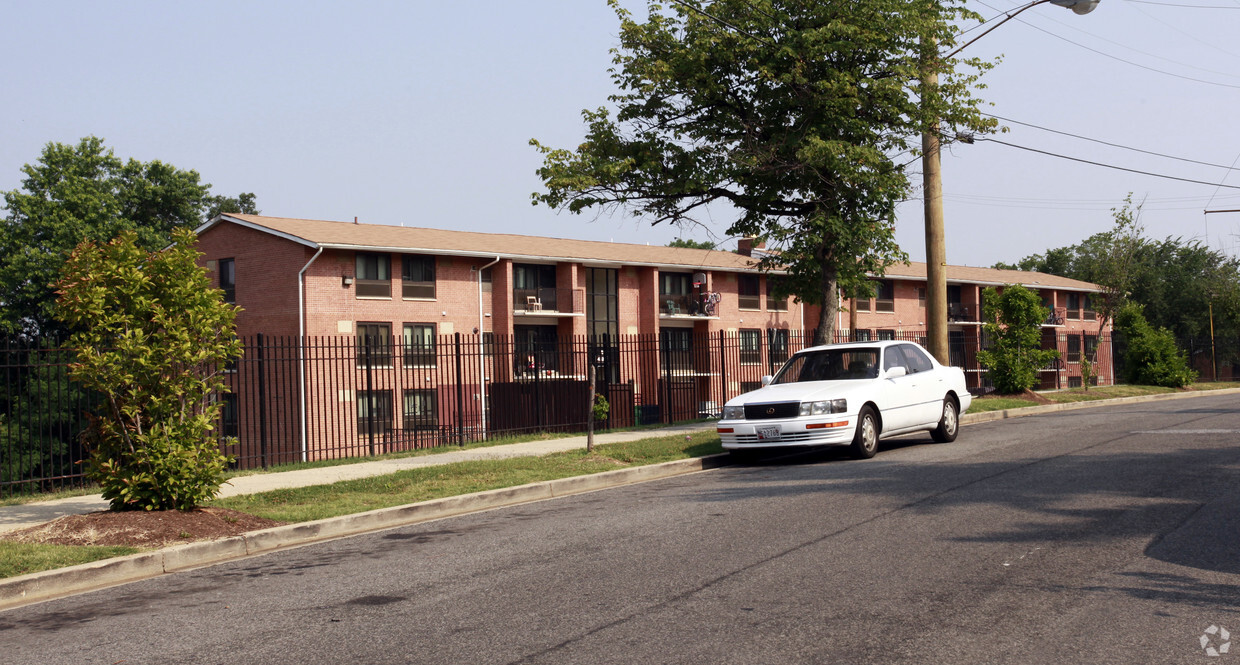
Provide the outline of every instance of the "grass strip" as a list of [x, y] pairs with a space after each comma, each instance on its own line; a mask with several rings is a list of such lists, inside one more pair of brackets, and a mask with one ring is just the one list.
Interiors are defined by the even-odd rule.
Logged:
[[117, 546], [73, 546], [19, 543], [8, 541], [0, 541], [0, 578], [12, 577], [37, 572], [61, 568], [141, 552], [140, 548]]
[[285, 522], [303, 522], [489, 490], [702, 456], [722, 452], [718, 435], [712, 431], [702, 431], [687, 435], [674, 435], [598, 446], [589, 454], [583, 449], [535, 457], [474, 461], [405, 470], [393, 474], [322, 485], [278, 490], [215, 500], [212, 505]]

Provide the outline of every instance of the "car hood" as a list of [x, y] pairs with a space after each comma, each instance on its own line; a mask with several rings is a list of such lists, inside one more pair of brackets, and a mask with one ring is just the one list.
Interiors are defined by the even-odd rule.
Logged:
[[798, 402], [845, 398], [873, 383], [874, 379], [863, 379], [859, 380], [802, 382], [787, 384], [771, 385], [743, 394], [728, 401], [726, 405], [735, 406], [750, 403], [781, 402]]

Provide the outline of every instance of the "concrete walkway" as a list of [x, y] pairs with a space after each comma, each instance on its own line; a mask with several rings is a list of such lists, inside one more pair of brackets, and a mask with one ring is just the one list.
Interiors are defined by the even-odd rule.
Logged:
[[[459, 462], [537, 456], [586, 447], [586, 435], [565, 438], [509, 444], [379, 461], [364, 462], [293, 471], [255, 474], [233, 478], [221, 488], [220, 497], [259, 493], [272, 490], [327, 484], [394, 473], [406, 469], [450, 464]], [[46, 523], [63, 516], [108, 510], [108, 502], [96, 494], [26, 504], [0, 507], [0, 533], [6, 532]], [[595, 445], [637, 440], [647, 438], [715, 429], [714, 421], [655, 429], [595, 434]]]

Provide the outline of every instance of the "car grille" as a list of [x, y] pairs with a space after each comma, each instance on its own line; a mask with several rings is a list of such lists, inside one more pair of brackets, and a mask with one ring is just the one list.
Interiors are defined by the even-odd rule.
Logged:
[[800, 402], [785, 402], [779, 403], [749, 404], [745, 405], [745, 418], [748, 420], [757, 420], [798, 417], [800, 409]]

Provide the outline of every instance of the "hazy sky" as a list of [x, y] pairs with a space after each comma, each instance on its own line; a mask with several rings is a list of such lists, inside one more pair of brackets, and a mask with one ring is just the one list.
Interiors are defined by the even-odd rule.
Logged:
[[[100, 135], [120, 158], [156, 159], [199, 172], [217, 194], [255, 193], [262, 213], [270, 215], [601, 240], [662, 244], [679, 235], [701, 240], [724, 238], [725, 219], [708, 239], [707, 230], [655, 227], [630, 217], [576, 216], [530, 205], [540, 159], [528, 139], [570, 148], [584, 135], [579, 111], [604, 104], [613, 89], [607, 71], [618, 22], [603, 0], [482, 0], [378, 2], [89, 2], [0, 0], [4, 37], [0, 42], [0, 191], [19, 187], [21, 165], [36, 161], [47, 141], [74, 143], [84, 135]], [[1227, 169], [1240, 160], [1240, 0], [1106, 0], [1085, 17], [1049, 4], [1032, 8], [973, 45], [966, 53], [1005, 60], [985, 76], [989, 112], [1011, 120], [1203, 164], [1144, 154], [1009, 122], [1010, 132], [993, 138], [1035, 150], [1206, 183], [1194, 184], [1079, 163], [990, 142], [954, 146], [943, 162], [949, 263], [983, 266], [1074, 243], [1112, 226], [1111, 212], [1129, 192], [1145, 203], [1142, 219], [1149, 235], [1195, 237], [1235, 255], [1240, 213], [1203, 215], [1203, 209], [1240, 209], [1240, 174]], [[897, 238], [913, 260], [924, 259], [921, 201], [912, 200], [901, 206]], [[971, 5], [989, 19], [1024, 3], [989, 0]], [[645, 3], [628, 2], [641, 16]]]

